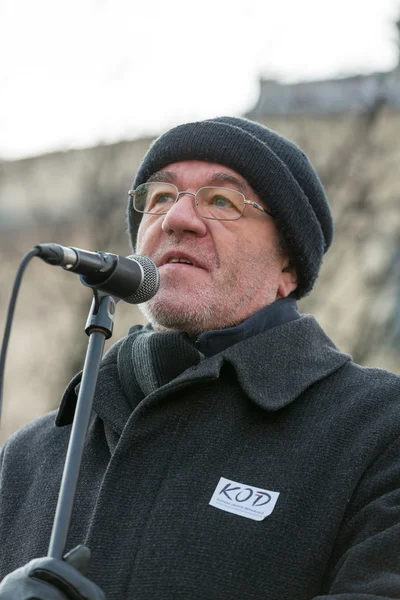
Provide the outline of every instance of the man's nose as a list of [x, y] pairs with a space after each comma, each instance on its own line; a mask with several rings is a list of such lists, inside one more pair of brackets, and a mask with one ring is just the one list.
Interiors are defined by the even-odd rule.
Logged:
[[205, 222], [195, 210], [195, 198], [193, 194], [189, 193], [183, 193], [185, 194], [180, 194], [178, 199], [172, 206], [164, 217], [162, 225], [163, 232], [169, 233], [174, 232], [180, 234], [189, 232], [201, 237], [205, 235], [207, 231], [207, 227]]

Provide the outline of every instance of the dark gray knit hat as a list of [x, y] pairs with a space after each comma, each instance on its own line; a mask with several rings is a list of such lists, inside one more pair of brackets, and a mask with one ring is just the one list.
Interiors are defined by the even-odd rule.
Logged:
[[[333, 222], [324, 189], [316, 172], [304, 152], [292, 142], [273, 131], [257, 123], [245, 119], [233, 117], [219, 117], [214, 119], [183, 124], [173, 128], [162, 135], [154, 142], [143, 159], [133, 183], [133, 189], [147, 181], [150, 176], [169, 164], [185, 160], [201, 160], [225, 165], [242, 175], [273, 214], [279, 229], [285, 238], [291, 261], [297, 271], [298, 286], [293, 295], [299, 299], [309, 293], [317, 279], [323, 256], [331, 244], [333, 235]], [[130, 202], [128, 212], [129, 231], [133, 248], [135, 247], [137, 232], [142, 215], [133, 210]]]

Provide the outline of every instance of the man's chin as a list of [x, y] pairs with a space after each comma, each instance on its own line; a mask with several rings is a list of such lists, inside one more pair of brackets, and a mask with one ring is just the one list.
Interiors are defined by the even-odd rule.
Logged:
[[169, 301], [166, 299], [158, 299], [154, 298], [148, 302], [138, 305], [139, 310], [152, 325], [156, 331], [163, 331], [172, 330], [183, 331], [192, 336], [200, 333], [210, 328], [210, 323], [213, 317], [212, 312], [208, 307], [200, 306], [198, 302], [196, 303], [180, 298], [179, 300], [175, 297], [174, 301]]

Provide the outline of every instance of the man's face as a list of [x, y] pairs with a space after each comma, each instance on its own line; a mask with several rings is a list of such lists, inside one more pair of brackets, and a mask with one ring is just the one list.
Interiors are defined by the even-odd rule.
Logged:
[[[203, 331], [229, 327], [241, 322], [261, 308], [290, 293], [296, 286], [296, 278], [293, 269], [286, 270], [289, 261], [282, 253], [279, 246], [277, 229], [273, 218], [248, 205], [242, 217], [234, 221], [219, 221], [201, 218], [195, 210], [193, 196], [182, 194], [166, 215], [154, 215], [144, 214], [139, 228], [136, 252], [151, 258], [159, 268], [161, 281], [159, 292], [148, 302], [139, 306], [144, 315], [152, 322], [155, 330], [175, 329], [185, 331], [190, 335], [196, 335]], [[171, 164], [161, 170], [165, 174], [165, 181], [176, 185], [179, 191], [197, 192], [199, 188], [206, 186], [219, 186], [234, 189], [243, 193], [247, 199], [263, 204], [243, 177], [231, 169], [222, 165], [197, 161], [183, 161]], [[192, 264], [169, 262], [180, 257], [189, 260]], [[164, 177], [159, 173], [156, 180], [161, 181]]]

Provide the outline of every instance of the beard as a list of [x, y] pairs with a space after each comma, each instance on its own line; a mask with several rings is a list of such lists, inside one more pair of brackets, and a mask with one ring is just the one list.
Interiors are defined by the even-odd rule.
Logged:
[[[168, 300], [154, 298], [147, 302], [137, 306], [139, 310], [152, 325], [154, 330], [159, 332], [164, 331], [176, 330], [185, 332], [190, 336], [196, 336], [203, 331], [211, 329], [217, 328], [218, 317], [213, 310], [211, 302], [212, 301], [211, 294], [204, 290], [196, 290], [194, 285], [193, 292], [197, 293], [196, 305], [188, 303], [167, 302]], [[169, 286], [169, 293], [177, 295], [180, 293], [179, 286]]]
[[[152, 325], [155, 331], [177, 330], [186, 332], [190, 336], [196, 336], [205, 331], [228, 328], [238, 324], [277, 298], [277, 283], [279, 279], [280, 270], [277, 266], [281, 253], [278, 247], [266, 249], [255, 258], [253, 250], [241, 248], [224, 255], [223, 262], [215, 249], [213, 256], [200, 256], [198, 244], [192, 244], [187, 241], [174, 244], [174, 249], [181, 249], [196, 256], [202, 264], [211, 265], [207, 284], [194, 281], [190, 289], [175, 278], [165, 281], [162, 276], [159, 292], [148, 302], [138, 305], [139, 310]], [[169, 248], [160, 248], [156, 254], [160, 256]]]

